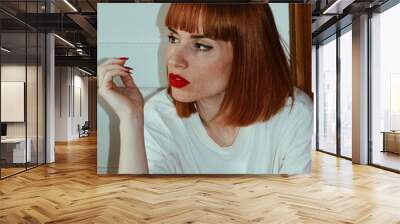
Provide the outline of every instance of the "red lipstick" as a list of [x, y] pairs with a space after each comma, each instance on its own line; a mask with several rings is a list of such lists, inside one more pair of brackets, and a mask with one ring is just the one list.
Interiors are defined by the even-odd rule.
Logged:
[[178, 88], [182, 88], [191, 83], [185, 79], [181, 76], [177, 74], [171, 73], [170, 72], [168, 77], [169, 81], [169, 84], [173, 87]]

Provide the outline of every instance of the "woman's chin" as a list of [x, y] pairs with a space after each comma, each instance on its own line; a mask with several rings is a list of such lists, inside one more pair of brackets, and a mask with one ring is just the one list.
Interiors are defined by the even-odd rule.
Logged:
[[179, 102], [186, 103], [194, 102], [195, 100], [192, 95], [179, 90], [174, 88], [171, 89], [171, 94], [173, 99]]

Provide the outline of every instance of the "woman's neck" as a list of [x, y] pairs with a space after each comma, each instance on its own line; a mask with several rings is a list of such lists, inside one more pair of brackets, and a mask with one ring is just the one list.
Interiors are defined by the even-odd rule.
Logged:
[[216, 119], [212, 120], [218, 112], [222, 102], [224, 94], [221, 95], [211, 98], [204, 99], [196, 103], [200, 118], [207, 131], [208, 135], [221, 147], [225, 147], [229, 146], [233, 144], [239, 132], [239, 127], [229, 127], [224, 124], [223, 116]]
[[224, 97], [224, 93], [222, 93], [216, 96], [210, 97], [197, 101], [196, 104], [199, 115], [203, 123], [206, 127], [215, 126], [223, 126], [223, 122], [222, 122], [221, 118], [216, 119], [212, 120], [217, 114], [222, 103], [223, 97]]

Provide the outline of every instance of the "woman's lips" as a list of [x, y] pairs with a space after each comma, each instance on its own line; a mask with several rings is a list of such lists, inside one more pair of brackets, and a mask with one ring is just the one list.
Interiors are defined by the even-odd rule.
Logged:
[[170, 73], [169, 72], [168, 80], [169, 78], [169, 82], [172, 87], [178, 88], [182, 88], [191, 83], [179, 75], [178, 74]]

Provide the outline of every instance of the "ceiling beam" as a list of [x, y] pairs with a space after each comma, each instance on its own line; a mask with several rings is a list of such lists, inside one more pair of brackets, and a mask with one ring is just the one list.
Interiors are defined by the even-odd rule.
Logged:
[[79, 66], [91, 68], [94, 71], [96, 71], [97, 65], [96, 57], [88, 56], [55, 56], [55, 65], [58, 66]]
[[72, 20], [78, 25], [82, 28], [82, 30], [91, 38], [87, 38], [88, 43], [90, 41], [91, 41], [90, 44], [92, 46], [96, 46], [97, 32], [97, 31], [82, 15], [78, 14], [68, 14], [67, 16]]

